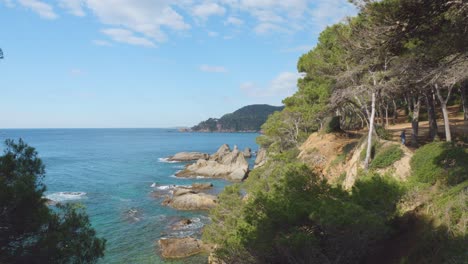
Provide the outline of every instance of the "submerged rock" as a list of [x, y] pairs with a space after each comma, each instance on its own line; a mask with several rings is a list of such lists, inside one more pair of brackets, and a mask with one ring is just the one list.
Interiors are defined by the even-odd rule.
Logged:
[[204, 244], [201, 240], [190, 237], [185, 237], [183, 238], [164, 238], [159, 240], [158, 242], [160, 249], [162, 257], [167, 258], [183, 258], [195, 255], [200, 253], [212, 251], [209, 245]]
[[188, 226], [194, 222], [190, 219], [182, 219], [182, 220], [175, 222], [177, 223], [172, 224], [171, 229], [174, 230], [179, 230], [187, 228], [187, 226]]
[[180, 162], [193, 161], [201, 159], [207, 159], [210, 157], [209, 154], [197, 152], [183, 152], [175, 154], [175, 155], [168, 158], [168, 161], [178, 161]]

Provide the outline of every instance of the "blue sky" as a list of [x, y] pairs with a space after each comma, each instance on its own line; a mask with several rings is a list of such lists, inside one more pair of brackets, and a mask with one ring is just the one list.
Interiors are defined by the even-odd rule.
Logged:
[[215, 1], [187, 0], [0, 0], [0, 45], [5, 57], [0, 63], [0, 128], [170, 127], [179, 126], [191, 126], [209, 117], [218, 117], [246, 105], [262, 103], [280, 105], [283, 98], [294, 93], [299, 75], [296, 69], [297, 58], [315, 45], [319, 34], [325, 27], [356, 13], [356, 9], [345, 0], [221, 0]]

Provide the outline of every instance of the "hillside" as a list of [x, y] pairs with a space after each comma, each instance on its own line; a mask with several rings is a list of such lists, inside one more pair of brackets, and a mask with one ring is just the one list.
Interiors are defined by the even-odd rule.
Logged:
[[239, 109], [232, 113], [226, 114], [219, 119], [213, 118], [209, 118], [208, 120], [204, 121], [193, 127], [192, 126], [192, 131], [207, 132], [255, 132], [260, 131], [261, 127], [266, 121], [269, 115], [277, 111], [281, 111], [284, 107], [280, 107], [263, 104], [261, 105], [251, 105], [243, 107]]

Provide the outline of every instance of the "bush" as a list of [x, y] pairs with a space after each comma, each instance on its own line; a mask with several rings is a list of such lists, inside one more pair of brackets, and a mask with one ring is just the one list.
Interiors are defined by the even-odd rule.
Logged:
[[450, 185], [455, 185], [468, 179], [468, 154], [467, 149], [455, 146], [450, 143], [444, 142], [435, 142], [426, 145], [418, 149], [415, 153], [410, 164], [411, 164], [413, 180], [422, 183], [434, 184], [438, 181]]
[[397, 145], [390, 145], [392, 146], [385, 147], [378, 151], [370, 166], [371, 169], [385, 168], [390, 166], [395, 162], [399, 160], [403, 157], [403, 152], [399, 146]]
[[378, 125], [375, 125], [376, 133], [377, 134], [379, 138], [386, 140], [392, 140], [392, 135], [390, 131], [386, 129], [382, 126]]

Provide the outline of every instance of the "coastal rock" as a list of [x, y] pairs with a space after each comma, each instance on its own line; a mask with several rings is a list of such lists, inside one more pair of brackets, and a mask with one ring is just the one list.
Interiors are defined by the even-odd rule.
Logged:
[[209, 160], [217, 161], [222, 159], [225, 155], [228, 155], [231, 151], [231, 150], [229, 146], [230, 145], [224, 144], [217, 150], [217, 152], [210, 156]]
[[161, 252], [162, 257], [167, 258], [183, 258], [195, 255], [204, 252], [210, 251], [209, 246], [205, 245], [201, 240], [190, 237], [185, 237], [183, 238], [164, 238], [159, 240], [158, 242]]
[[195, 190], [202, 190], [209, 189], [213, 188], [213, 184], [211, 183], [192, 183], [191, 188]]
[[172, 198], [168, 198], [163, 201], [162, 205], [167, 205], [179, 210], [208, 210], [216, 206], [217, 202], [217, 197], [215, 196], [203, 193], [197, 193], [189, 189], [180, 188], [175, 190]]
[[182, 171], [175, 175], [179, 177], [189, 177], [202, 176], [214, 178], [222, 178], [234, 181], [241, 181], [245, 177], [249, 170], [249, 166], [245, 158], [243, 153], [236, 149], [229, 151], [229, 146], [223, 145], [215, 154], [211, 156], [209, 160], [199, 160], [194, 164], [188, 166]]
[[179, 230], [186, 228], [189, 225], [193, 223], [194, 222], [190, 219], [182, 219], [182, 220], [175, 222], [177, 223], [172, 224], [171, 229], [176, 231]]
[[193, 161], [201, 159], [209, 159], [210, 156], [208, 154], [199, 152], [183, 152], [175, 154], [175, 155], [168, 158], [168, 161], [175, 161], [182, 162]]
[[254, 168], [257, 168], [262, 166], [266, 163], [267, 159], [267, 153], [266, 149], [262, 148], [260, 148], [257, 154], [257, 156], [255, 162]]
[[251, 148], [246, 147], [243, 152], [244, 157], [246, 158], [250, 158], [252, 157], [252, 153]]

